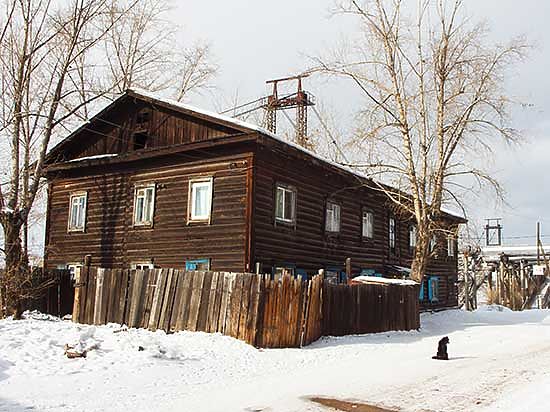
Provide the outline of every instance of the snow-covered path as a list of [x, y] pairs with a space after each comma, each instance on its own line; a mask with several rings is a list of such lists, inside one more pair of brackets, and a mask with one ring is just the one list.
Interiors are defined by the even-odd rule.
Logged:
[[[543, 400], [550, 391], [550, 312], [536, 310], [517, 313], [486, 308], [473, 313], [454, 311], [423, 315], [421, 332], [393, 333], [324, 339], [304, 349], [258, 350], [238, 341], [223, 336], [184, 332], [172, 335], [134, 330], [118, 332], [120, 326], [91, 327], [35, 315], [24, 321], [0, 320], [0, 411], [189, 411], [324, 411], [323, 407], [308, 401], [310, 395], [354, 400], [407, 411], [549, 411]], [[64, 343], [79, 343], [84, 347], [95, 346], [86, 359], [68, 359], [62, 355]], [[432, 360], [439, 338], [446, 335], [450, 337], [449, 362]]]

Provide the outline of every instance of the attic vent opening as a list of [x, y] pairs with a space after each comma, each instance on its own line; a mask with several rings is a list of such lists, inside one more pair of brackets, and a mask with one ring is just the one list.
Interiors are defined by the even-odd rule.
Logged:
[[133, 150], [138, 150], [146, 148], [148, 144], [148, 137], [147, 133], [143, 132], [138, 132], [134, 134], [133, 139]]
[[146, 125], [149, 121], [150, 119], [151, 113], [148, 109], [138, 112], [136, 119], [136, 122], [138, 127], [142, 127]]

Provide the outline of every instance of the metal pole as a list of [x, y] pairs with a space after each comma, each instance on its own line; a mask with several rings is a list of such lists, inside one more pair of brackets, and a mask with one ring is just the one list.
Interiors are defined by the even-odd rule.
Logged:
[[467, 252], [464, 252], [464, 292], [465, 306], [465, 310], [468, 311], [470, 310], [469, 293], [469, 273], [468, 256]]

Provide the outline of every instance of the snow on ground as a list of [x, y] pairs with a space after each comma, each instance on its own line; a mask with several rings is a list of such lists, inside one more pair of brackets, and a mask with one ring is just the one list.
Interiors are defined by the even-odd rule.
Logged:
[[[456, 310], [423, 315], [421, 332], [397, 332], [337, 338], [324, 338], [305, 349], [259, 350], [231, 338], [215, 334], [183, 332], [171, 335], [134, 329], [122, 330], [119, 325], [95, 326], [81, 325], [34, 313], [22, 321], [0, 320], [0, 411], [211, 411], [324, 411], [323, 407], [306, 400], [311, 395], [358, 401], [408, 411], [548, 411], [545, 398], [550, 391], [550, 312], [539, 310], [515, 312], [491, 305], [472, 313]], [[447, 334], [450, 338], [449, 361], [432, 360], [439, 339]], [[89, 349], [87, 359], [67, 359], [64, 354], [64, 344], [78, 344], [78, 349]]]

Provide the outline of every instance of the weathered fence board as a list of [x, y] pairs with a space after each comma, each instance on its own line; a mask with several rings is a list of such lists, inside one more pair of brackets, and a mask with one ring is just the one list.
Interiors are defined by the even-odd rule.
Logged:
[[148, 270], [115, 270], [92, 268], [84, 268], [80, 275], [78, 299], [79, 309], [75, 314], [76, 320], [82, 323], [101, 324], [110, 322], [125, 323], [130, 327], [144, 327], [153, 330], [160, 329], [170, 332], [185, 330], [223, 333], [259, 347], [298, 347], [308, 345], [324, 335], [340, 335], [398, 330], [411, 330], [419, 327], [418, 286], [380, 285], [337, 285], [323, 284], [322, 276], [315, 276], [310, 281], [285, 275], [277, 281], [262, 275], [217, 272], [183, 271], [172, 269]]

